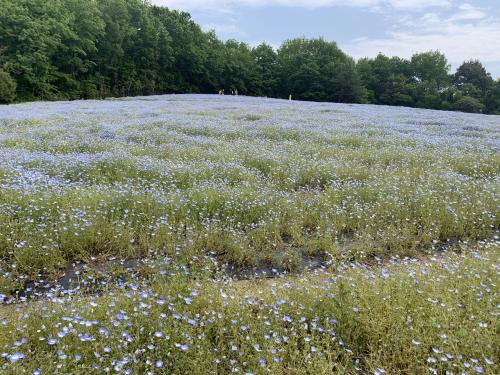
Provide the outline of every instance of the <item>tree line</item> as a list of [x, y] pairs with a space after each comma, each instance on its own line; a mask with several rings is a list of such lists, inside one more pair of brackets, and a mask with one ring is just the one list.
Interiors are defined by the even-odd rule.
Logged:
[[450, 67], [445, 56], [437, 51], [416, 54], [409, 59], [379, 55], [374, 58], [366, 58], [356, 61], [341, 50], [336, 43], [318, 39], [299, 38], [286, 41], [276, 50], [264, 43], [254, 48], [235, 40], [221, 41], [213, 31], [205, 32], [193, 21], [188, 13], [152, 5], [144, 0], [1, 0], [0, 13], [0, 102], [40, 100], [83, 99], [170, 93], [215, 93], [222, 89], [228, 92], [235, 90], [245, 95], [287, 98], [291, 94], [294, 99], [354, 103], [368, 103], [500, 114], [500, 80], [495, 81], [479, 61], [465, 61], [453, 75], [449, 73]]

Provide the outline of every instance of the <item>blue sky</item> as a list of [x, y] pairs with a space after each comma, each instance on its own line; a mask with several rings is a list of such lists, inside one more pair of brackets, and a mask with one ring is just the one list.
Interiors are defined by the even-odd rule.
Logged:
[[206, 30], [214, 29], [220, 38], [225, 39], [235, 38], [255, 46], [264, 40], [277, 48], [284, 40], [295, 37], [323, 37], [328, 40], [335, 40], [343, 50], [355, 58], [372, 57], [381, 52], [391, 56], [409, 57], [416, 52], [438, 49], [446, 54], [453, 70], [465, 60], [476, 58], [482, 61], [495, 78], [500, 78], [500, 0], [309, 0], [151, 0], [152, 3], [189, 11], [196, 22]]

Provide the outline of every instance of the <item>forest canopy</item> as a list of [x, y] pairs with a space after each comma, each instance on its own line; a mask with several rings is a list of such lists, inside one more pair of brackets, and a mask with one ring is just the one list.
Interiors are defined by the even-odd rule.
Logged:
[[287, 98], [292, 95], [294, 99], [305, 100], [393, 105], [483, 113], [500, 114], [500, 80], [494, 80], [478, 60], [465, 61], [453, 74], [445, 56], [437, 50], [415, 54], [409, 59], [380, 55], [357, 61], [345, 54], [335, 43], [320, 39], [299, 38], [285, 41], [277, 50], [264, 43], [255, 47], [234, 40], [222, 41], [213, 32], [205, 32], [193, 21], [188, 13], [152, 5], [143, 0], [1, 0], [0, 15], [0, 103], [37, 100], [65, 100], [173, 93], [215, 93], [222, 89], [229, 94], [233, 89], [245, 95]]

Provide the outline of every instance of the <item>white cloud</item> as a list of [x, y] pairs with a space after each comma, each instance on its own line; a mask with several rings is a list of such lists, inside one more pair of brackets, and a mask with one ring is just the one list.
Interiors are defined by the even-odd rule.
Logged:
[[400, 10], [419, 10], [432, 7], [450, 7], [453, 3], [449, 0], [389, 0], [387, 1], [381, 1], [381, 3], [387, 3], [393, 7]]
[[494, 64], [500, 62], [500, 49], [497, 44], [500, 39], [500, 17], [487, 14], [484, 10], [467, 3], [463, 3], [459, 6], [448, 8], [445, 15], [441, 15], [439, 11], [416, 14], [405, 12], [396, 13], [391, 19], [393, 27], [387, 32], [387, 37], [377, 38], [355, 38], [349, 44], [341, 45], [347, 53], [356, 58], [367, 57], [372, 57], [380, 52], [389, 56], [409, 57], [415, 53], [433, 50], [438, 50], [446, 55], [453, 68], [457, 67], [464, 61], [471, 59], [478, 59], [484, 63]]
[[[447, 18], [441, 18], [436, 14], [430, 13], [406, 23], [404, 29], [401, 25], [389, 33], [386, 38], [354, 40], [349, 44], [343, 46], [346, 52], [357, 58], [375, 56], [379, 51], [390, 56], [410, 57], [413, 53], [431, 50], [439, 50], [446, 55], [453, 67], [455, 67], [464, 61], [470, 59], [478, 59], [485, 63], [500, 61], [500, 49], [497, 44], [500, 39], [500, 20], [490, 19], [484, 19], [477, 14], [464, 17], [460, 12]], [[471, 9], [463, 9], [460, 11], [468, 11]]]
[[202, 25], [202, 28], [206, 31], [214, 30], [220, 36], [227, 36], [233, 38], [237, 36], [240, 37], [244, 37], [248, 35], [244, 31], [240, 29], [236, 22], [237, 21], [231, 21], [227, 23], [210, 23]]
[[467, 3], [463, 4], [459, 7], [460, 11], [453, 15], [453, 16], [449, 19], [453, 21], [464, 20], [473, 20], [482, 19], [486, 17], [486, 13], [485, 13], [480, 9], [473, 6]]
[[154, 4], [167, 6], [174, 9], [191, 10], [206, 10], [210, 11], [227, 10], [240, 6], [262, 7], [275, 6], [297, 7], [313, 9], [337, 6], [364, 7], [379, 9], [386, 7], [391, 7], [396, 9], [413, 10], [417, 10], [432, 7], [447, 7], [451, 5], [451, 0], [151, 0]]

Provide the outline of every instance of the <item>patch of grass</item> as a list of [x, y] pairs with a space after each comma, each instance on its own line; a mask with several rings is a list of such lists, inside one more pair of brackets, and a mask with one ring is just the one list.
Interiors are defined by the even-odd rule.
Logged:
[[249, 121], [257, 121], [261, 119], [262, 119], [262, 117], [261, 115], [253, 114], [248, 114], [244, 116], [244, 120]]
[[380, 369], [388, 373], [418, 373], [456, 371], [471, 371], [493, 374], [498, 372], [498, 348], [495, 344], [496, 304], [494, 296], [495, 272], [492, 263], [498, 253], [498, 247], [482, 254], [450, 255], [427, 261], [397, 261], [382, 268], [348, 268], [331, 273], [314, 274], [284, 280], [236, 282], [229, 285], [208, 280], [191, 281], [180, 274], [167, 279], [157, 276], [149, 287], [122, 291], [60, 303], [43, 302], [16, 312], [12, 309], [6, 313], [0, 331], [3, 350], [12, 355], [11, 345], [27, 337], [28, 341], [14, 350], [27, 357], [10, 365], [7, 359], [0, 360], [4, 373], [20, 373], [40, 369], [44, 373], [62, 372], [79, 373], [91, 368], [98, 372], [108, 367], [120, 372], [191, 373], [271, 372], [279, 374], [340, 373], [373, 373]]

